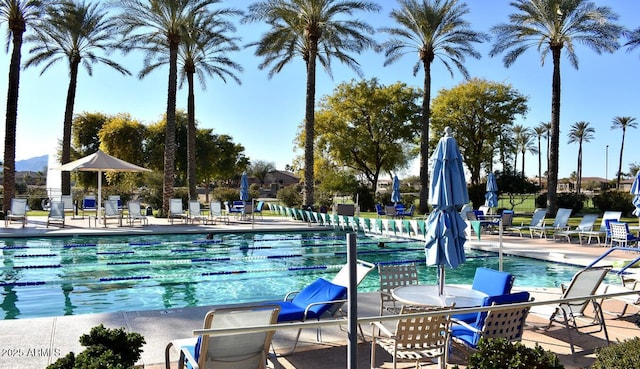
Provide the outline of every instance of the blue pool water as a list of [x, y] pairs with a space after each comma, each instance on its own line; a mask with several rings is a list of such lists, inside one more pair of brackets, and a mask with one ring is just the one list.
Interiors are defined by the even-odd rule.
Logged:
[[[320, 276], [330, 280], [346, 261], [346, 247], [345, 234], [340, 232], [298, 232], [294, 233], [270, 233], [220, 234], [210, 241], [204, 235], [104, 236], [62, 238], [0, 239], [0, 316], [4, 319], [13, 319], [106, 312], [145, 310], [224, 304], [281, 299], [287, 291], [300, 289]], [[358, 235], [358, 258], [372, 262], [417, 262], [421, 283], [436, 283], [436, 268], [425, 266], [423, 243]], [[503, 269], [515, 275], [515, 286], [553, 287], [569, 281], [580, 268], [507, 255], [503, 262]], [[447, 283], [471, 284], [476, 267], [482, 266], [498, 269], [497, 254], [471, 251], [467, 253], [467, 262], [460, 267], [446, 272]], [[359, 286], [359, 291], [375, 291], [379, 288], [377, 272], [372, 272]], [[377, 247], [380, 240], [386, 244], [384, 248]]]

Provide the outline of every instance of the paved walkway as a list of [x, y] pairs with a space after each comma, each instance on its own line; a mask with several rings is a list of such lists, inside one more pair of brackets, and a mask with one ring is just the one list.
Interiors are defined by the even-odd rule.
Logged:
[[[190, 337], [192, 329], [202, 327], [202, 319], [211, 306], [204, 307], [70, 316], [0, 321], [0, 368], [24, 369], [42, 368], [70, 351], [78, 352], [82, 350], [77, 338], [92, 327], [102, 323], [109, 327], [122, 327], [142, 334], [147, 342], [143, 349], [142, 362], [145, 368], [157, 369], [164, 366], [164, 348], [171, 339]], [[306, 224], [282, 218], [270, 217], [254, 222], [233, 222], [228, 225], [169, 225], [167, 220], [151, 218], [149, 226], [123, 227], [114, 226], [90, 228], [88, 219], [69, 219], [66, 229], [46, 228], [46, 217], [30, 217], [28, 226], [23, 229], [16, 223], [0, 230], [0, 237], [11, 237], [45, 235], [93, 234], [136, 233], [141, 234], [162, 232], [166, 233], [243, 231], [253, 229], [310, 229]], [[340, 328], [323, 328], [323, 343], [317, 343], [315, 329], [303, 330], [300, 347], [294, 355], [278, 359], [275, 366], [285, 368], [347, 368], [346, 333]], [[540, 329], [546, 322], [544, 318], [530, 314], [523, 342], [531, 346], [538, 344], [557, 353], [567, 368], [578, 368], [588, 366], [594, 359], [593, 349], [603, 345], [604, 337], [602, 332], [576, 336], [577, 358], [575, 362], [570, 357], [565, 330], [557, 326], [547, 331]], [[581, 265], [586, 265], [607, 249], [593, 245], [579, 245], [553, 241], [505, 236], [502, 251], [513, 254]], [[614, 341], [636, 336], [638, 332], [636, 309], [632, 309], [624, 318], [608, 317], [607, 325], [610, 338]], [[374, 316], [378, 314], [378, 293], [365, 293], [358, 296], [359, 317]], [[469, 247], [495, 251], [499, 250], [498, 236], [484, 235], [481, 242], [470, 240]], [[274, 338], [275, 350], [285, 350], [290, 346], [294, 331], [279, 331]], [[359, 345], [358, 368], [369, 368], [370, 343], [366, 342]], [[559, 289], [533, 289], [537, 301], [559, 297]], [[605, 261], [610, 264], [614, 260], [626, 260], [632, 258], [630, 254], [620, 252]], [[620, 303], [607, 301], [604, 309], [620, 309]], [[462, 364], [461, 358], [454, 356], [451, 363]], [[371, 333], [370, 327], [364, 327], [366, 335]], [[385, 355], [379, 354], [380, 361]]]

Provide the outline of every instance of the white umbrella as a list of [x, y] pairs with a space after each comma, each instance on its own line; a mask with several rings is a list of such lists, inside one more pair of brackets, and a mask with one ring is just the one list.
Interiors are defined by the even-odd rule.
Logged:
[[133, 164], [107, 154], [100, 150], [95, 153], [74, 161], [65, 164], [56, 169], [63, 171], [81, 171], [98, 172], [98, 185], [97, 196], [98, 210], [97, 214], [100, 215], [101, 205], [102, 172], [110, 171], [123, 172], [131, 172], [152, 171], [150, 170]]

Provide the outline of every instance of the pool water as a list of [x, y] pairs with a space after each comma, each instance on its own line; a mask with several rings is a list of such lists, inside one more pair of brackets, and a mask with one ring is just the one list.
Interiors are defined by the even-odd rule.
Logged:
[[[300, 289], [319, 277], [331, 279], [346, 261], [346, 236], [340, 232], [298, 232], [294, 233], [269, 233], [219, 234], [209, 241], [203, 234], [174, 235], [12, 239], [0, 240], [0, 312], [2, 319], [11, 319], [107, 312], [145, 310], [227, 304], [281, 299], [287, 291]], [[385, 262], [407, 263], [412, 261], [417, 264], [421, 283], [436, 284], [436, 268], [425, 266], [423, 242], [358, 235], [358, 258], [374, 263]], [[568, 282], [580, 268], [519, 257], [505, 256], [502, 269], [515, 275], [515, 286], [551, 287]], [[467, 262], [457, 269], [446, 269], [446, 283], [470, 284], [477, 266], [498, 269], [498, 254], [474, 251], [467, 251]], [[377, 291], [379, 286], [377, 272], [373, 271], [359, 286], [359, 291]], [[384, 242], [384, 248], [379, 248], [379, 242]]]

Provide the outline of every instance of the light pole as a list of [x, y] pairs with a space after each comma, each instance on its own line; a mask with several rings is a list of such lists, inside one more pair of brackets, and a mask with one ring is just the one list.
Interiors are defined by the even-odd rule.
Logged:
[[608, 151], [609, 145], [606, 145], [605, 162], [605, 179], [607, 183], [608, 181]]

